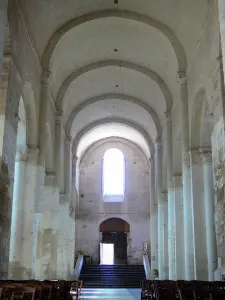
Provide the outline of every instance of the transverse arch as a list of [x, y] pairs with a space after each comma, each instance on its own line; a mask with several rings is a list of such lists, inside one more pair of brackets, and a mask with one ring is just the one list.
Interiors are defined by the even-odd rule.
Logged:
[[127, 19], [132, 20], [143, 23], [147, 25], [155, 28], [161, 32], [169, 41], [175, 53], [178, 65], [179, 70], [186, 70], [186, 56], [183, 48], [179, 40], [176, 36], [172, 31], [172, 30], [162, 23], [148, 16], [129, 11], [107, 10], [101, 10], [103, 11], [94, 12], [74, 18], [63, 25], [55, 32], [49, 40], [45, 49], [44, 53], [42, 57], [42, 64], [43, 68], [48, 70], [51, 57], [54, 50], [59, 41], [64, 34], [70, 30], [75, 27], [91, 21], [103, 18], [111, 17], [115, 17]]
[[67, 136], [70, 136], [71, 128], [72, 128], [72, 124], [77, 114], [82, 110], [89, 105], [90, 105], [99, 101], [111, 99], [115, 99], [127, 101], [139, 105], [148, 112], [153, 120], [156, 127], [157, 134], [157, 138], [160, 138], [162, 134], [162, 128], [157, 113], [152, 109], [150, 105], [143, 101], [134, 97], [123, 94], [111, 93], [107, 93], [109, 94], [105, 94], [98, 96], [93, 97], [77, 105], [70, 114], [67, 121], [65, 129]]
[[105, 61], [101, 61], [90, 64], [80, 68], [71, 73], [64, 81], [59, 90], [56, 100], [56, 106], [58, 110], [61, 110], [64, 97], [69, 86], [79, 77], [91, 71], [106, 67], [113, 66], [117, 66], [123, 68], [131, 69], [147, 76], [157, 84], [162, 92], [163, 93], [166, 104], [166, 110], [171, 110], [172, 106], [173, 103], [171, 94], [169, 89], [162, 78], [155, 72], [143, 66], [138, 65], [134, 63], [126, 61], [114, 60], [103, 60]]

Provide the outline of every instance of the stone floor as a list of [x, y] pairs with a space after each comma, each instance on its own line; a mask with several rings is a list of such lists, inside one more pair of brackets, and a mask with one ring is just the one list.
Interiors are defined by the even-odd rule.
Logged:
[[101, 300], [102, 299], [109, 300], [113, 299], [114, 300], [118, 299], [121, 300], [140, 300], [140, 298], [141, 290], [139, 289], [83, 289], [82, 297], [81, 295], [79, 298], [80, 299], [97, 299]]

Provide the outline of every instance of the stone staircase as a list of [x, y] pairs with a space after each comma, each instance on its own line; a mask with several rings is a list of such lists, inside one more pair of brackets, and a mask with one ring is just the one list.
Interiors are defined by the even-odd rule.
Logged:
[[139, 288], [141, 280], [145, 279], [145, 274], [143, 265], [83, 265], [79, 280], [83, 280], [83, 286], [86, 288]]

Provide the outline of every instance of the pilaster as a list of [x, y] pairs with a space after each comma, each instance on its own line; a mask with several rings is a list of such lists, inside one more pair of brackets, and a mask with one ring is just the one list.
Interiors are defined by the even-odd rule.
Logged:
[[207, 263], [208, 269], [208, 280], [213, 281], [214, 279], [214, 271], [216, 270], [217, 262], [216, 236], [215, 223], [214, 224], [215, 205], [214, 198], [213, 179], [212, 158], [212, 154], [211, 149], [201, 149], [201, 153], [203, 165], [204, 190], [204, 197], [205, 217], [206, 239], [207, 259], [208, 265]]
[[184, 213], [183, 196], [182, 175], [181, 173], [177, 173], [173, 175], [174, 185], [174, 199], [175, 205], [174, 226], [174, 234], [173, 238], [175, 239], [175, 256], [176, 278], [174, 279], [180, 280], [184, 278], [185, 276], [184, 254]]
[[150, 182], [150, 231], [151, 251], [151, 269], [158, 269], [158, 206], [156, 197], [155, 184], [156, 177], [155, 176], [155, 161], [154, 157], [151, 157], [150, 162], [150, 175], [151, 173]]
[[39, 164], [38, 166], [39, 148], [31, 148], [27, 150], [27, 160], [25, 172], [24, 197], [23, 225], [23, 242], [22, 261], [23, 273], [21, 277], [25, 280], [33, 278], [34, 273], [35, 243], [34, 235], [35, 229], [36, 204], [38, 197], [38, 180]]
[[21, 279], [23, 275], [22, 272], [22, 268], [21, 264], [23, 247], [23, 222], [24, 200], [25, 178], [25, 172], [26, 164], [28, 157], [26, 150], [17, 150], [15, 162], [14, 181], [13, 201], [12, 212], [11, 232], [10, 243], [9, 268], [9, 273], [8, 275], [9, 279], [17, 279], [17, 280]]
[[207, 264], [206, 241], [205, 222], [204, 199], [204, 191], [203, 172], [201, 152], [197, 149], [190, 149], [191, 167], [190, 166], [191, 173], [191, 199], [193, 219], [194, 244], [194, 251], [195, 273], [195, 278], [198, 280], [207, 280]]
[[184, 251], [185, 271], [185, 279], [190, 280], [195, 278], [195, 274], [194, 267], [195, 269], [194, 258], [194, 248], [193, 241], [194, 237], [193, 232], [192, 204], [190, 200], [190, 191], [191, 187], [190, 174], [190, 168], [189, 145], [189, 120], [188, 97], [188, 79], [186, 74], [186, 70], [179, 70], [177, 74], [180, 86], [180, 102], [181, 118], [181, 122], [182, 148], [182, 170], [183, 190], [184, 212], [184, 243], [185, 247]]

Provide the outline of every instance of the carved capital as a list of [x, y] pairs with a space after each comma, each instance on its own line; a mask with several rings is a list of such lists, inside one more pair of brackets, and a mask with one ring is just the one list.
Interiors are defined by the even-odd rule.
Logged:
[[28, 153], [27, 149], [21, 149], [16, 151], [15, 161], [18, 162], [26, 162], [28, 159]]
[[57, 109], [55, 113], [55, 122], [57, 123], [61, 123], [62, 121], [62, 119], [63, 111], [59, 109], [60, 110]]
[[201, 154], [203, 163], [212, 163], [212, 153], [211, 149], [200, 149]]
[[171, 117], [171, 110], [168, 110], [164, 112], [165, 117], [166, 119], [170, 119]]
[[161, 138], [156, 138], [155, 143], [155, 145], [156, 151], [160, 149], [161, 149], [162, 145], [162, 141]]
[[189, 150], [189, 152], [191, 160], [191, 164], [201, 164], [202, 160], [201, 157], [201, 152], [199, 148], [193, 148]]
[[27, 148], [28, 160], [29, 161], [36, 163], [37, 163], [39, 154], [40, 152], [39, 148], [29, 148], [28, 150]]
[[51, 74], [51, 71], [48, 69], [44, 69], [46, 70], [43, 70], [41, 77], [41, 84], [46, 85], [48, 86], [49, 82], [49, 78]]
[[177, 81], [181, 87], [182, 86], [187, 85], [187, 75], [185, 70], [178, 70], [177, 75]]
[[71, 146], [72, 138], [71, 136], [66, 136], [65, 139], [65, 144], [67, 147]]
[[182, 187], [182, 173], [176, 173], [178, 174], [174, 174], [173, 178], [174, 184], [174, 188], [177, 188]]
[[45, 185], [48, 186], [54, 186], [55, 184], [55, 172], [47, 171], [45, 175]]

